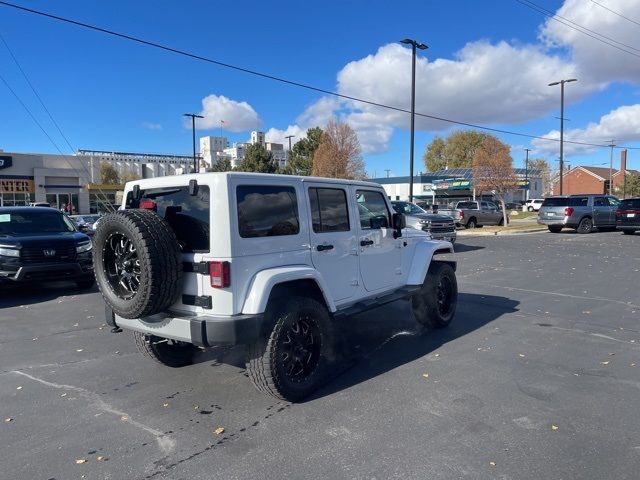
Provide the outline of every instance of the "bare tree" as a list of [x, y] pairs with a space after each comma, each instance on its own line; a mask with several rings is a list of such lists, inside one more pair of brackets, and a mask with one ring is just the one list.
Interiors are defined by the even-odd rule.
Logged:
[[517, 178], [513, 169], [513, 162], [510, 152], [510, 147], [493, 136], [488, 136], [476, 151], [473, 160], [473, 172], [474, 186], [479, 192], [490, 191], [501, 201], [505, 226], [508, 222], [508, 217], [506, 213], [505, 198], [507, 193], [514, 191], [517, 187]]
[[359, 141], [355, 132], [348, 124], [331, 120], [322, 134], [318, 148], [314, 151], [312, 166], [312, 175], [331, 178], [362, 179], [366, 177]]

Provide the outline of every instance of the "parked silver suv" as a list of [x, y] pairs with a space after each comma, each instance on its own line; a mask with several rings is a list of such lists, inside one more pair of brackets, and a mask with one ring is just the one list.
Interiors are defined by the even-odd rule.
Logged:
[[616, 197], [608, 195], [599, 195], [587, 194], [585, 195], [555, 196], [545, 199], [538, 213], [538, 223], [547, 226], [550, 232], [557, 233], [566, 227], [574, 229], [579, 233], [584, 234], [592, 232], [594, 229], [615, 228], [616, 224], [615, 212], [620, 202]]

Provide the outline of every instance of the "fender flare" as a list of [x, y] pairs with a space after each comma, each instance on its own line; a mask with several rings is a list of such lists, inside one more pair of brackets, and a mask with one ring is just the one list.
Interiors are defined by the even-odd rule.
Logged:
[[414, 261], [411, 262], [411, 268], [407, 280], [407, 285], [422, 285], [435, 255], [443, 253], [454, 253], [453, 245], [449, 242], [445, 241], [432, 241], [420, 241], [416, 246], [414, 250]]
[[242, 309], [242, 314], [257, 314], [264, 313], [273, 287], [282, 283], [298, 280], [311, 280], [316, 282], [324, 298], [327, 307], [330, 312], [335, 312], [336, 308], [335, 304], [329, 293], [326, 282], [320, 273], [316, 270], [307, 266], [286, 266], [262, 270], [255, 275], [250, 284]]

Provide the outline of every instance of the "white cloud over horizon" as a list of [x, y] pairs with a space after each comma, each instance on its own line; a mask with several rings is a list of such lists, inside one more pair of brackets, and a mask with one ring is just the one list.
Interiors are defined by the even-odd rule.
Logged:
[[[216, 129], [221, 127], [220, 121], [224, 121], [224, 130], [235, 133], [255, 130], [261, 128], [262, 122], [257, 113], [250, 104], [245, 101], [239, 102], [228, 98], [222, 95], [211, 94], [201, 100], [203, 108], [199, 114], [203, 116], [203, 119], [198, 119], [198, 129]], [[190, 121], [184, 125], [191, 129]]]
[[161, 124], [147, 121], [143, 121], [141, 124], [142, 127], [148, 130], [162, 130], [163, 128]]

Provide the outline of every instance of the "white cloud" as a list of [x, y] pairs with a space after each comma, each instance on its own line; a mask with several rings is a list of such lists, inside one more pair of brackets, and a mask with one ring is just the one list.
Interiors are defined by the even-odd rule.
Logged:
[[[627, 142], [640, 140], [640, 103], [635, 105], [623, 106], [613, 110], [600, 118], [599, 122], [589, 123], [584, 129], [574, 129], [566, 130], [564, 136], [565, 140], [589, 143], [606, 144], [613, 139], [619, 144]], [[550, 154], [557, 154], [559, 150], [559, 143], [535, 139], [532, 142], [537, 151]], [[595, 147], [565, 143], [564, 148], [565, 155], [593, 152]], [[544, 137], [559, 139], [559, 130], [554, 130], [547, 133]]]
[[640, 82], [640, 59], [593, 38], [595, 36], [608, 43], [640, 56], [639, 26], [609, 10], [633, 16], [640, 11], [640, 0], [603, 0], [598, 2], [610, 9], [606, 9], [594, 2], [583, 0], [566, 0], [562, 6], [556, 13], [564, 23], [549, 18], [540, 29], [540, 40], [550, 47], [565, 47], [569, 49], [572, 60], [577, 66], [578, 78], [590, 82], [605, 84], [616, 81]]
[[162, 125], [158, 123], [149, 122], [144, 120], [141, 124], [142, 127], [149, 130], [162, 130]]
[[[220, 96], [212, 94], [202, 99], [203, 110], [199, 113], [206, 118], [198, 119], [198, 128], [203, 129], [215, 129], [220, 128], [220, 120], [224, 121], [224, 130], [235, 133], [259, 129], [263, 124], [253, 107], [246, 102], [238, 102], [221, 95]], [[191, 128], [190, 120], [185, 126]]]

